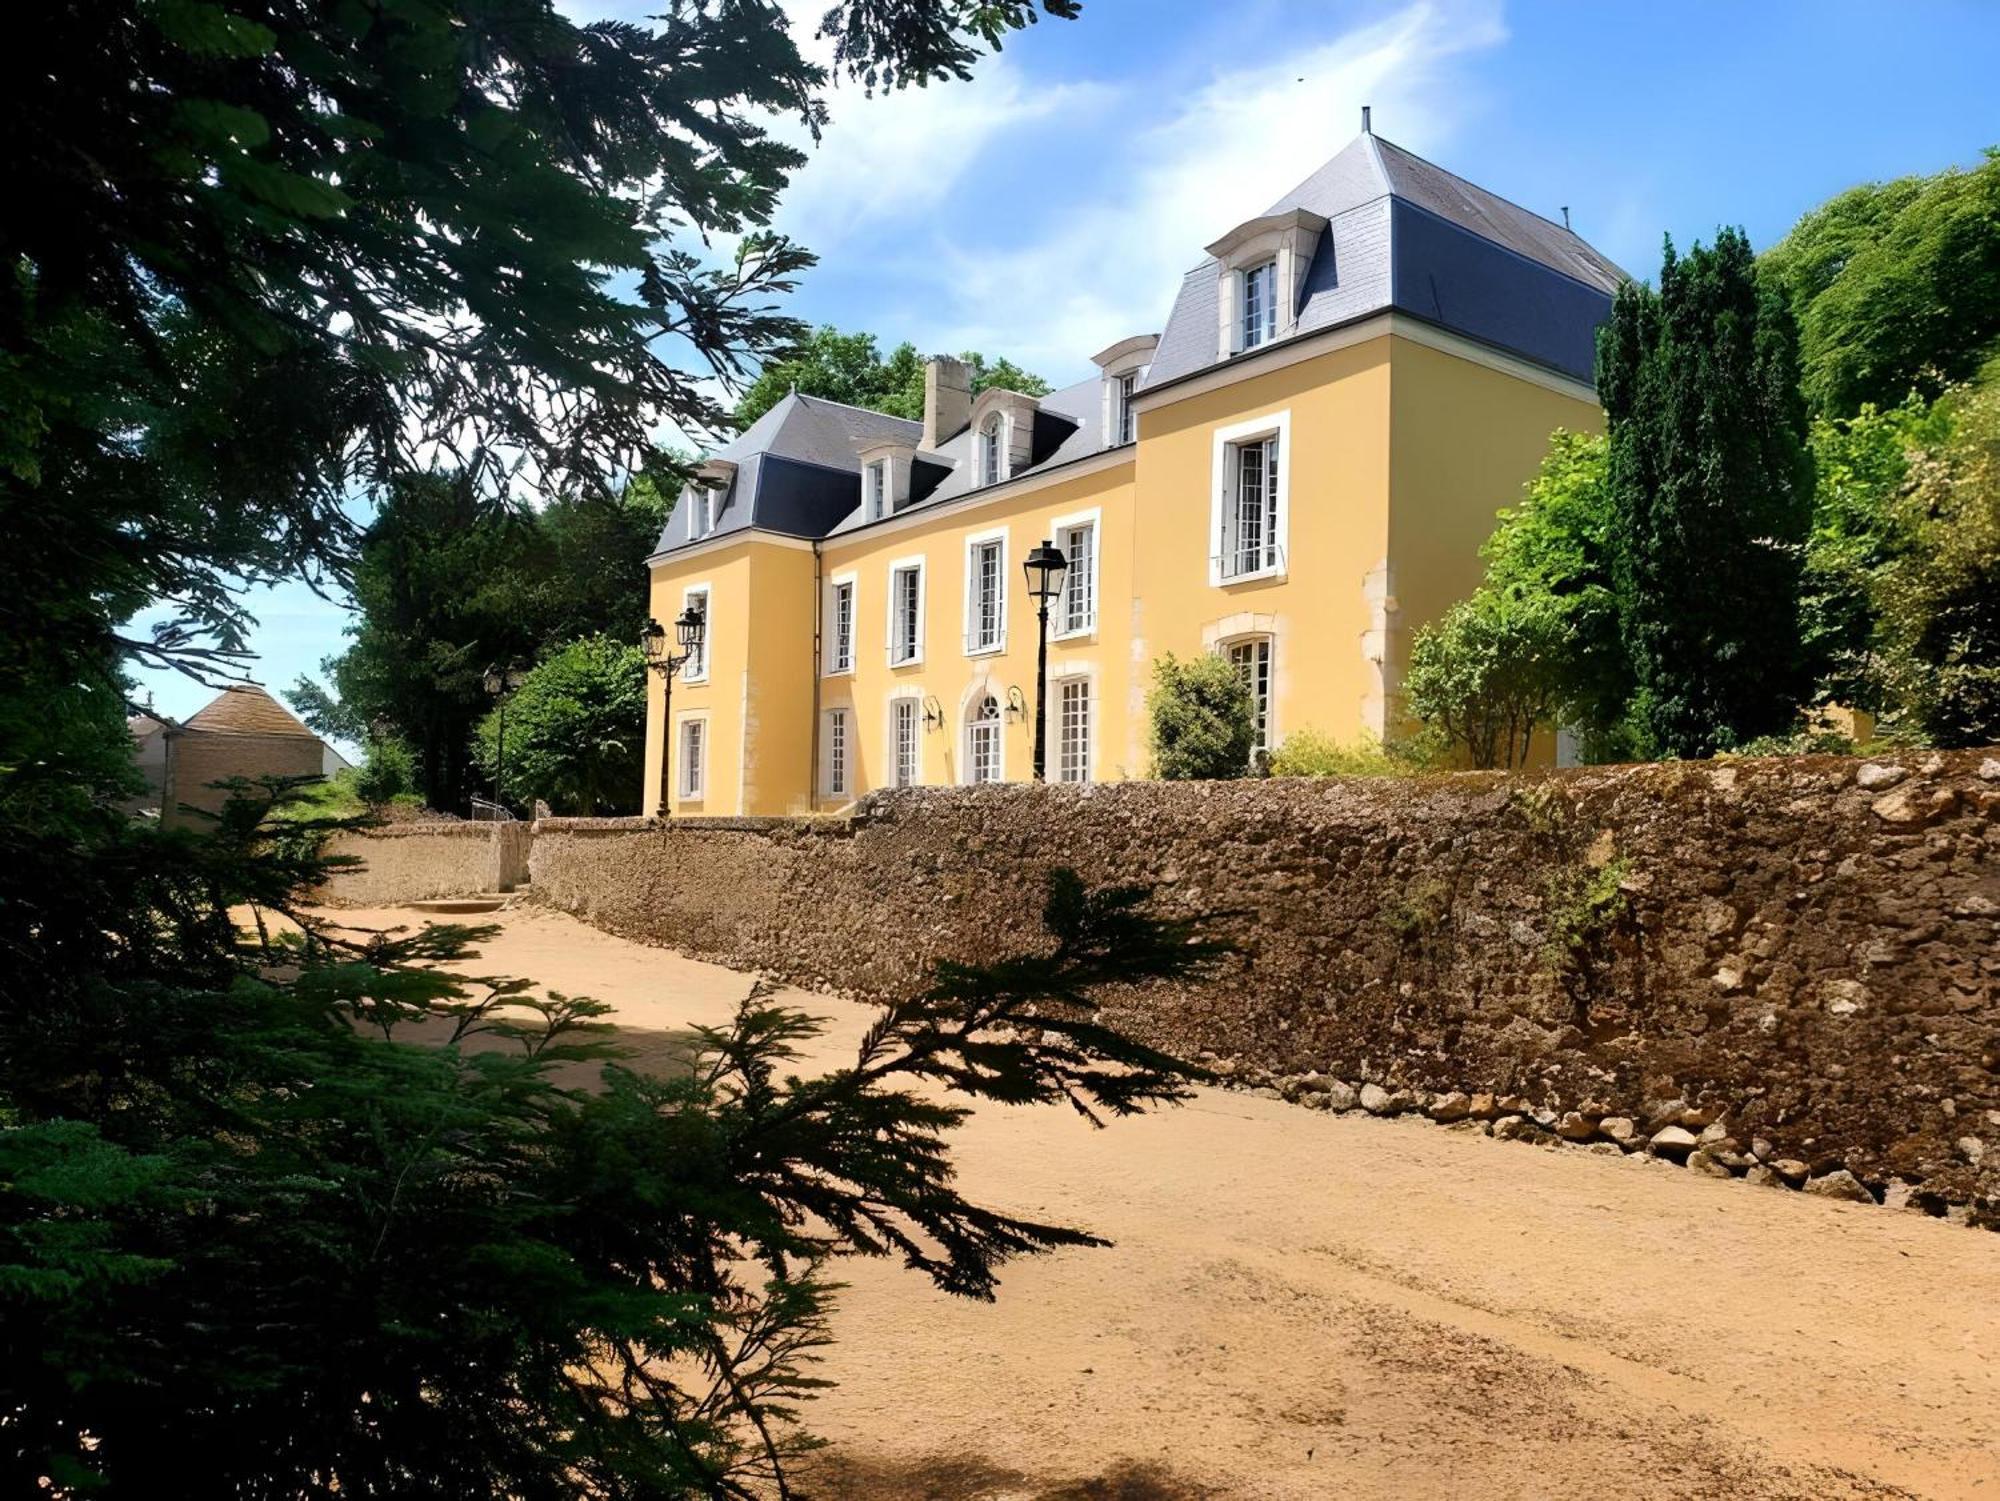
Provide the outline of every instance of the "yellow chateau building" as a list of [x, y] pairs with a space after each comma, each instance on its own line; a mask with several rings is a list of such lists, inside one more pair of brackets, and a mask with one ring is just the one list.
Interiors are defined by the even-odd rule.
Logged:
[[650, 614], [667, 623], [694, 607], [706, 620], [704, 647], [673, 683], [670, 726], [652, 677], [646, 809], [658, 813], [668, 737], [673, 815], [767, 815], [838, 809], [875, 788], [1030, 778], [1038, 627], [1021, 560], [1050, 538], [1071, 564], [1050, 615], [1047, 777], [1085, 782], [1147, 775], [1150, 664], [1164, 653], [1223, 652], [1251, 681], [1265, 746], [1307, 726], [1345, 741], [1397, 732], [1400, 678], [1410, 636], [1479, 582], [1479, 546], [1537, 468], [1552, 429], [1600, 427], [1591, 377], [1594, 333], [1623, 274], [1578, 237], [1367, 132], [1363, 134], [1265, 214], [1225, 230], [1183, 280], [1162, 333], [1128, 337], [1095, 355], [1096, 377], [1039, 398], [992, 388], [974, 395], [959, 361], [930, 363], [921, 423], [792, 394], [702, 464], [650, 559]]

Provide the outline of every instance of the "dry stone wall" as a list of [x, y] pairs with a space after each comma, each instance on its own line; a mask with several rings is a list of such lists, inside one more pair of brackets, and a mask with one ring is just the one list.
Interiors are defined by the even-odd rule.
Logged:
[[1210, 982], [1112, 997], [1113, 1021], [1254, 1086], [1416, 1109], [1520, 1134], [1647, 1146], [1705, 1169], [1819, 1180], [1977, 1216], [1995, 1212], [2000, 1121], [2000, 758], [1964, 753], [1867, 762], [1819, 758], [1593, 769], [1530, 778], [1475, 774], [1423, 779], [931, 789], [874, 795], [852, 820], [544, 821], [531, 856], [535, 897], [617, 932], [813, 984], [886, 995], [920, 984], [934, 959], [991, 957], [1036, 944], [1045, 871], [1068, 864], [1092, 882], [1145, 882], [1170, 911], [1212, 914], [1242, 954]]
[[429, 822], [398, 825], [336, 836], [327, 843], [328, 855], [356, 857], [361, 864], [336, 870], [317, 895], [327, 905], [351, 907], [382, 907], [423, 900], [513, 890], [526, 880], [534, 825], [518, 822]]

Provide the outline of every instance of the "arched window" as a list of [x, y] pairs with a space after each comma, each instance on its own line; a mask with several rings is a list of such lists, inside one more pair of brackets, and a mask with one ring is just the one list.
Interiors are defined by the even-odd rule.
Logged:
[[1001, 715], [998, 700], [989, 693], [975, 701], [967, 731], [967, 781], [973, 784], [1001, 781], [1002, 764]]
[[979, 434], [979, 470], [981, 485], [995, 485], [1004, 477], [1002, 456], [1004, 423], [1001, 414], [995, 413], [987, 419]]

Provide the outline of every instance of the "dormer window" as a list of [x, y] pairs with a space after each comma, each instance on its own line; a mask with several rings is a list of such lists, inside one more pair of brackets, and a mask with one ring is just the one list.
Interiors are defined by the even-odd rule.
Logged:
[[864, 471], [864, 484], [865, 514], [869, 520], [879, 520], [886, 514], [888, 489], [887, 462], [884, 458], [868, 463]]
[[1136, 396], [1159, 343], [1158, 335], [1146, 334], [1123, 339], [1092, 357], [1103, 376], [1102, 442], [1107, 448], [1132, 444], [1137, 438]]
[[692, 539], [701, 539], [713, 531], [716, 492], [708, 486], [697, 485], [692, 488], [691, 496], [692, 508], [690, 523], [690, 535]]
[[996, 412], [982, 426], [979, 433], [979, 471], [981, 485], [995, 485], [1005, 477], [1004, 438], [1004, 418]]
[[1240, 348], [1245, 350], [1253, 349], [1275, 338], [1277, 334], [1277, 264], [1274, 258], [1242, 272]]
[[1114, 396], [1116, 410], [1115, 441], [1119, 444], [1129, 444], [1135, 440], [1135, 414], [1133, 408], [1133, 398], [1138, 377], [1137, 372], [1128, 372], [1117, 379]]

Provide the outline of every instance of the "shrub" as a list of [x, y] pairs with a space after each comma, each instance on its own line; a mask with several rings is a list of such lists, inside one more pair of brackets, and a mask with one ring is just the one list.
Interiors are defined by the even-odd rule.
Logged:
[[1254, 706], [1251, 692], [1238, 670], [1221, 656], [1203, 655], [1183, 660], [1167, 653], [1154, 666], [1154, 684], [1148, 700], [1155, 776], [1171, 780], [1242, 778], [1250, 769], [1255, 739]]
[[1271, 755], [1268, 771], [1275, 776], [1326, 777], [1407, 777], [1425, 769], [1431, 757], [1428, 742], [1421, 740], [1384, 746], [1366, 738], [1346, 744], [1317, 729], [1303, 728], [1288, 735]]
[[1551, 724], [1560, 701], [1564, 640], [1560, 615], [1543, 600], [1507, 596], [1483, 588], [1417, 634], [1404, 684], [1410, 709], [1479, 768], [1514, 767], [1524, 763], [1536, 728]]
[[[533, 668], [507, 706], [503, 802], [524, 803], [543, 798], [557, 811], [588, 816], [637, 812], [642, 791], [645, 724], [645, 665], [640, 648], [598, 635], [565, 645]], [[500, 715], [497, 709], [480, 722], [474, 755], [489, 779], [500, 771]]]
[[355, 797], [369, 806], [378, 806], [412, 796], [415, 790], [415, 762], [407, 746], [399, 739], [384, 736], [374, 739], [369, 746], [363, 765], [353, 773], [352, 786]]

